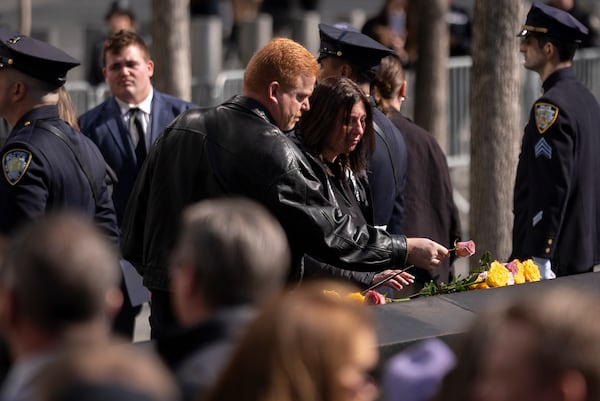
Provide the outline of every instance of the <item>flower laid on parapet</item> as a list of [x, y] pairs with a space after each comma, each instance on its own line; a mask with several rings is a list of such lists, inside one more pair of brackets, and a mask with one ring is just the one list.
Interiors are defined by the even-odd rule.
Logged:
[[478, 275], [477, 279], [472, 285], [471, 289], [482, 289], [494, 287], [498, 287], [517, 284], [522, 284], [528, 282], [540, 281], [541, 277], [539, 270], [531, 258], [522, 262], [516, 259], [510, 262], [502, 263], [495, 260], [490, 263], [489, 269], [485, 270]]
[[411, 297], [445, 294], [470, 290], [505, 286], [530, 282], [539, 281], [541, 277], [539, 270], [535, 263], [530, 259], [524, 261], [514, 260], [509, 262], [503, 263], [496, 260], [491, 261], [491, 252], [485, 252], [479, 261], [480, 267], [474, 270], [464, 278], [460, 277], [455, 278], [449, 284], [437, 284], [432, 281], [426, 284], [423, 289]]
[[370, 290], [365, 294], [364, 299], [364, 303], [372, 305], [376, 305], [383, 304], [387, 303], [388, 298], [384, 295], [380, 293], [375, 290]]
[[[368, 290], [364, 295], [360, 292], [353, 292], [345, 295], [346, 298], [354, 301], [371, 305], [377, 305], [384, 304], [391, 300], [384, 295], [374, 290]], [[337, 291], [331, 290], [325, 290], [324, 293], [330, 296], [341, 298], [341, 295]]]
[[[479, 260], [479, 267], [473, 270], [465, 277], [460, 276], [453, 278], [451, 282], [438, 284], [432, 280], [428, 283], [418, 292], [407, 298], [390, 298], [373, 289], [376, 285], [361, 292], [348, 293], [344, 297], [368, 304], [377, 305], [395, 302], [407, 301], [413, 298], [460, 292], [472, 290], [506, 286], [531, 282], [540, 281], [541, 277], [539, 270], [532, 259], [521, 261], [516, 259], [505, 263], [491, 259], [491, 253], [487, 250]], [[473, 240], [462, 242], [456, 242], [451, 250], [459, 257], [469, 257], [475, 253], [475, 244]], [[334, 291], [324, 291], [338, 297], [342, 296]]]

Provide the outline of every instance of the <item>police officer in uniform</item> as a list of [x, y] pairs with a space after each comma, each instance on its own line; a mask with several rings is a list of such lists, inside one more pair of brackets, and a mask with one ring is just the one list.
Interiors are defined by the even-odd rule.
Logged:
[[12, 129], [0, 154], [2, 161], [2, 175], [0, 182], [0, 233], [10, 235], [17, 226], [56, 210], [72, 210], [84, 213], [94, 218], [96, 223], [118, 244], [118, 232], [113, 204], [105, 182], [106, 166], [101, 154], [92, 142], [59, 118], [57, 106], [59, 88], [65, 83], [67, 71], [80, 63], [60, 50], [44, 42], [3, 29], [0, 33], [0, 116], [5, 118]]
[[520, 50], [524, 57], [524, 67], [539, 73], [542, 83], [543, 94], [533, 105], [523, 138], [516, 178], [514, 199], [513, 257], [521, 259], [533, 257], [544, 278], [588, 272], [600, 261], [600, 163], [600, 107], [592, 94], [576, 78], [571, 64], [577, 47], [587, 34], [587, 29], [567, 12], [542, 4], [533, 4], [520, 34], [521, 40]]
[[[386, 227], [387, 231], [393, 234], [399, 234], [402, 220], [404, 205], [404, 189], [407, 167], [407, 155], [406, 146], [403, 136], [395, 126], [376, 106], [374, 100], [370, 96], [375, 132], [375, 150], [369, 162], [368, 175], [373, 201], [374, 225]], [[319, 59], [321, 66], [320, 79], [335, 76], [344, 76], [354, 80], [368, 95], [370, 91], [370, 84], [375, 77], [376, 69], [383, 58], [392, 54], [392, 50], [367, 36], [357, 31], [349, 29], [342, 29], [324, 24], [319, 24], [319, 30], [321, 39]]]

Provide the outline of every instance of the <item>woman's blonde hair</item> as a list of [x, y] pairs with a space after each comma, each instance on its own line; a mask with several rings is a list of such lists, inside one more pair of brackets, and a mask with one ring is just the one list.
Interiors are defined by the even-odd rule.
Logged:
[[346, 393], [337, 376], [340, 369], [348, 364], [355, 334], [363, 330], [373, 330], [372, 322], [366, 306], [344, 295], [357, 289], [346, 284], [328, 281], [313, 281], [284, 294], [269, 303], [246, 333], [217, 384], [204, 401], [342, 401]]
[[58, 100], [57, 104], [58, 112], [60, 118], [68, 123], [73, 129], [79, 130], [79, 125], [78, 125], [76, 112], [70, 96], [64, 85], [58, 89]]

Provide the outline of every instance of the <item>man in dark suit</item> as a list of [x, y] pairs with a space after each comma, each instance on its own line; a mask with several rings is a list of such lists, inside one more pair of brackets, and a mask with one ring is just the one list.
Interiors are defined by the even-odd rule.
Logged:
[[600, 107], [593, 94], [577, 80], [571, 63], [578, 45], [587, 36], [587, 29], [571, 15], [562, 10], [542, 4], [534, 4], [528, 13], [526, 22], [520, 34], [521, 40], [520, 50], [524, 57], [524, 68], [537, 72], [542, 80], [543, 95], [533, 105], [523, 138], [514, 191], [513, 257], [521, 259], [533, 258], [544, 278], [548, 278], [592, 271], [593, 267], [600, 262], [600, 182], [598, 174], [600, 163], [597, 152], [600, 148]]
[[[107, 162], [116, 174], [118, 181], [114, 187], [113, 197], [119, 225], [122, 218], [130, 192], [146, 152], [165, 126], [183, 111], [194, 106], [188, 102], [155, 90], [152, 85], [151, 80], [154, 70], [154, 64], [150, 57], [149, 51], [143, 39], [139, 34], [129, 31], [120, 31], [107, 39], [104, 48], [104, 74], [112, 96], [104, 102], [80, 116], [78, 120], [82, 132], [96, 143]], [[135, 118], [141, 123], [142, 136], [136, 129]], [[139, 109], [134, 116], [131, 109]], [[145, 145], [145, 150], [137, 148]]]
[[[119, 31], [105, 41], [103, 52], [104, 67], [103, 73], [113, 96], [94, 108], [83, 114], [78, 120], [82, 132], [97, 145], [105, 159], [116, 175], [112, 196], [117, 216], [117, 220], [120, 226], [130, 193], [146, 154], [164, 127], [183, 111], [193, 106], [193, 104], [155, 90], [150, 82], [154, 71], [154, 64], [150, 57], [149, 51], [142, 37], [137, 33], [130, 31]], [[137, 301], [126, 297], [123, 312], [117, 317], [115, 325], [118, 331], [129, 336], [133, 334], [134, 318], [139, 309], [138, 301], [143, 303], [144, 297]], [[132, 275], [137, 275], [132, 267], [126, 266], [127, 271]], [[130, 305], [136, 307], [126, 313]]]

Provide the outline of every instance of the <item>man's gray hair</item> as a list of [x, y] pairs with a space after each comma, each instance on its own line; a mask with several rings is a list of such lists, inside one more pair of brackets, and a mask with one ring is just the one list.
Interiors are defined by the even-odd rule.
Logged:
[[252, 200], [240, 198], [228, 198], [203, 201], [189, 207], [184, 211], [181, 231], [174, 255], [173, 264], [175, 268], [180, 261], [193, 264], [196, 271], [196, 287], [201, 290], [206, 301], [211, 307], [217, 307], [260, 302], [282, 288], [289, 271], [291, 257], [286, 235], [279, 223], [265, 208]]
[[5, 256], [0, 269], [0, 284], [14, 292], [20, 312], [42, 329], [57, 332], [67, 328], [72, 324], [86, 322], [102, 316], [105, 312], [106, 292], [112, 288], [118, 288], [120, 277], [119, 261], [115, 249], [89, 219], [73, 214], [61, 213], [46, 216], [21, 228], [8, 243]]

